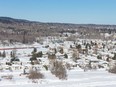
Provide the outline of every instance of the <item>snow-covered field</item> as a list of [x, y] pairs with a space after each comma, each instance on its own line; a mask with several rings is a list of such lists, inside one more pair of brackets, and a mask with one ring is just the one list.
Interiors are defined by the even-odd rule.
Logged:
[[[88, 49], [88, 54], [80, 53], [79, 54], [79, 58], [76, 63], [71, 59], [72, 57], [72, 51], [74, 50], [70, 50], [70, 45], [73, 44], [72, 46], [74, 45], [73, 42], [64, 42], [63, 45], [50, 43], [50, 45], [49, 43], [46, 45], [49, 45], [49, 48], [46, 48], [45, 45], [47, 44], [45, 44], [41, 45], [42, 44], [35, 43], [31, 45], [24, 45], [20, 44], [13, 46], [4, 46], [0, 45], [1, 51], [2, 52], [4, 51], [3, 48], [7, 49], [8, 48], [23, 48], [24, 46], [24, 49], [17, 49], [16, 52], [17, 58], [21, 59], [20, 60], [19, 64], [15, 64], [14, 62], [10, 68], [13, 67], [13, 69], [14, 70], [10, 71], [5, 68], [10, 67], [5, 65], [7, 61], [8, 62], [9, 62], [11, 58], [10, 55], [10, 51], [11, 53], [12, 49], [8, 50], [5, 50], [6, 54], [6, 58], [4, 58], [0, 57], [0, 69], [4, 67], [3, 72], [1, 69], [0, 74], [0, 87], [116, 87], [116, 74], [109, 73], [107, 70], [108, 68], [108, 62], [106, 61], [107, 55], [109, 55], [108, 58], [112, 57], [112, 55], [115, 56], [111, 53], [115, 53], [116, 49], [114, 48], [116, 47], [114, 44], [113, 48], [111, 45], [111, 50], [107, 50], [109, 45], [105, 44], [108, 45], [104, 49], [101, 45], [97, 45], [99, 46], [95, 48], [94, 45], [92, 48], [94, 49]], [[48, 54], [46, 53], [48, 52], [53, 48], [59, 48], [57, 47], [62, 46], [64, 49], [64, 53], [66, 53], [68, 54], [68, 58], [63, 58], [62, 57], [61, 53], [57, 52], [56, 55], [58, 59], [59, 60], [63, 61], [63, 62], [72, 64], [71, 70], [67, 70], [67, 80], [61, 80], [51, 74], [50, 70], [47, 71], [43, 66], [43, 65], [47, 65], [49, 66]], [[22, 74], [25, 67], [29, 67], [31, 66], [35, 66], [39, 67], [39, 69], [44, 75], [45, 76], [44, 79], [40, 79], [39, 78], [38, 83], [32, 83], [32, 80], [30, 80], [26, 77], [27, 75]], [[36, 47], [38, 52], [41, 51], [43, 52], [44, 56], [38, 58], [38, 60], [41, 60], [40, 64], [35, 65], [31, 65], [30, 60], [30, 59], [32, 55], [33, 47]], [[77, 65], [79, 64], [80, 66], [84, 64], [88, 63], [88, 61], [93, 61], [96, 67], [96, 69], [89, 70], [85, 72], [84, 71], [82, 67], [82, 69]], [[7, 79], [1, 77], [3, 76], [9, 76], [7, 75], [12, 75], [13, 77], [13, 79]], [[97, 59], [98, 54], [103, 56], [102, 59]], [[98, 68], [98, 65], [100, 65], [104, 68]], [[96, 51], [94, 48], [98, 50], [96, 54], [93, 52]], [[76, 67], [74, 66], [73, 68], [73, 65], [76, 65]], [[52, 49], [51, 53], [53, 51]], [[99, 43], [101, 44], [100, 41]], [[84, 46], [83, 44], [82, 47]], [[60, 56], [61, 58], [59, 58]], [[18, 66], [18, 70], [17, 68]]]
[[68, 73], [68, 79], [66, 80], [60, 80], [58, 79], [48, 71], [43, 71], [44, 75], [45, 75], [45, 79], [39, 80], [38, 83], [31, 83], [31, 81], [22, 76], [18, 76], [18, 73], [20, 72], [15, 73], [17, 72], [13, 73], [2, 73], [5, 74], [13, 74], [15, 76], [13, 80], [6, 80], [0, 81], [0, 87], [116, 87], [116, 76], [115, 74], [111, 74], [104, 70], [91, 71], [83, 72], [84, 71], [80, 69], [78, 70], [70, 70]]

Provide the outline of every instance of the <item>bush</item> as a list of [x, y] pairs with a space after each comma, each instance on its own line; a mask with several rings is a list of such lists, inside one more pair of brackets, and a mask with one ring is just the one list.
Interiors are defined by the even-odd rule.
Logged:
[[92, 66], [90, 61], [87, 65], [86, 63], [83, 68], [84, 68], [84, 72], [92, 69]]
[[97, 59], [101, 59], [103, 58], [99, 55], [98, 54]]
[[116, 75], [116, 60], [111, 60], [113, 61], [110, 61], [108, 65], [109, 65], [109, 70], [107, 70], [111, 73], [115, 73]]
[[63, 65], [62, 62], [60, 62], [56, 61], [54, 64], [54, 66], [51, 71], [52, 75], [53, 74], [60, 79], [65, 80], [63, 79], [67, 79], [67, 73], [66, 69]]
[[33, 52], [36, 53], [37, 52], [37, 48], [34, 48], [32, 54]]
[[80, 43], [79, 45], [76, 45], [76, 47], [80, 53], [82, 47], [81, 47]]
[[35, 63], [32, 61], [37, 61], [37, 52], [36, 54], [37, 50], [35, 47], [32, 52], [32, 57], [30, 59], [32, 65]]
[[116, 60], [116, 53], [115, 53], [113, 58], [111, 59]]
[[8, 80], [12, 80], [13, 79], [13, 75], [5, 75], [3, 76], [0, 77]]
[[61, 47], [59, 51], [62, 55], [64, 52], [63, 48]]
[[115, 73], [116, 75], [116, 64], [112, 67], [110, 67], [108, 71], [111, 73]]
[[47, 70], [48, 70], [48, 66], [47, 65], [43, 65], [43, 67]]
[[64, 58], [68, 58], [68, 55], [66, 54], [64, 54]]
[[71, 65], [69, 63], [65, 63], [67, 64], [65, 65], [68, 70], [71, 70]]
[[79, 55], [75, 52], [73, 52], [72, 56], [72, 60], [75, 62], [77, 62], [78, 56]]
[[33, 80], [31, 81], [35, 83], [37, 79], [43, 79], [44, 77], [44, 76], [41, 72], [33, 71], [35, 70], [30, 70], [28, 77], [28, 78]]
[[6, 53], [7, 52], [3, 51], [2, 56], [4, 59], [6, 57]]
[[42, 51], [39, 52], [35, 55], [38, 57], [42, 57], [43, 55]]

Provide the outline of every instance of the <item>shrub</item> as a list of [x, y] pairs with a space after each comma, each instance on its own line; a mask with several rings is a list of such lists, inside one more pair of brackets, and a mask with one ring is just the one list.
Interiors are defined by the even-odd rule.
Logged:
[[68, 55], [66, 54], [64, 54], [64, 58], [68, 58]]
[[32, 65], [35, 63], [32, 61], [36, 61], [37, 59], [37, 52], [36, 54], [37, 50], [35, 47], [32, 52], [32, 57], [30, 59]]
[[72, 45], [70, 45], [70, 48], [72, 48]]
[[115, 53], [113, 58], [111, 59], [116, 60], [116, 53]]
[[2, 54], [0, 51], [0, 56], [1, 58]]
[[76, 47], [80, 53], [82, 47], [81, 47], [80, 43], [79, 45], [76, 45]]
[[61, 80], [67, 79], [67, 73], [66, 69], [63, 65], [62, 62], [56, 61], [54, 64], [54, 66], [51, 71], [52, 75], [53, 74], [60, 79], [63, 79]]
[[21, 61], [17, 58], [13, 58], [9, 61], [11, 61], [12, 64], [13, 62], [14, 61]]
[[42, 51], [39, 52], [35, 55], [38, 57], [42, 57], [43, 54]]
[[48, 70], [48, 66], [47, 65], [43, 65], [43, 67], [47, 70]]
[[34, 48], [33, 51], [35, 54], [37, 52], [37, 48]]
[[7, 52], [3, 51], [2, 56], [4, 59], [6, 57], [6, 53]]
[[40, 72], [35, 71], [37, 70], [33, 71], [35, 70], [30, 70], [28, 77], [28, 78], [33, 80], [38, 79], [43, 79], [44, 77], [44, 75]]
[[98, 54], [97, 59], [101, 59], [103, 58], [99, 55]]
[[8, 80], [12, 80], [13, 79], [13, 75], [5, 75], [3, 76], [0, 77]]
[[59, 51], [62, 55], [64, 52], [63, 48], [61, 47]]
[[116, 75], [116, 60], [111, 60], [108, 65], [109, 65], [109, 70], [107, 70], [111, 73], [115, 73]]
[[111, 73], [116, 73], [116, 66], [114, 66], [114, 67], [109, 69], [108, 71]]
[[10, 54], [10, 57], [14, 59], [15, 59], [17, 54], [17, 50], [15, 49], [13, 49]]
[[65, 65], [68, 70], [71, 70], [71, 65], [68, 63], [65, 64]]
[[78, 56], [79, 55], [75, 52], [73, 52], [72, 56], [72, 60], [75, 62], [77, 62]]
[[86, 63], [83, 68], [84, 68], [84, 72], [92, 69], [92, 66], [90, 61], [87, 65]]

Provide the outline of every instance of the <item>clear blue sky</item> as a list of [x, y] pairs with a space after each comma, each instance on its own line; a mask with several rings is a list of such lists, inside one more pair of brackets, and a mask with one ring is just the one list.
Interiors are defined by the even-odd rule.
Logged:
[[4, 16], [22, 19], [26, 19], [35, 21], [46, 22], [53, 22], [77, 23], [77, 24], [80, 23], [89, 24], [87, 23], [98, 24], [116, 24], [116, 0], [0, 0], [0, 16]]

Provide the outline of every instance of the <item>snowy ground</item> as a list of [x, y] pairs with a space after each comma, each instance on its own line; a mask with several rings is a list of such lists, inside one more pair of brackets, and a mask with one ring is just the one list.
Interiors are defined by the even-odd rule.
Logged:
[[[114, 74], [108, 73], [107, 71], [103, 70], [91, 71], [83, 72], [83, 70], [72, 70], [68, 72], [68, 79], [66, 80], [60, 80], [58, 79], [48, 71], [44, 71], [41, 73], [44, 73], [45, 77], [46, 78], [38, 81], [40, 82], [36, 83], [31, 83], [29, 80], [22, 76], [17, 76], [17, 79], [16, 77], [12, 80], [11, 81], [7, 80], [4, 80], [0, 81], [0, 87], [116, 87], [116, 75]], [[10, 73], [14, 75], [18, 75], [19, 72], [14, 72], [16, 73]], [[11, 74], [9, 73], [5, 72], [7, 73], [2, 73], [5, 74]]]
[[[45, 76], [45, 78], [38, 81], [38, 83], [34, 83], [25, 76], [24, 75], [20, 76], [21, 73], [23, 73], [23, 70], [17, 71], [15, 70], [12, 72], [5, 70], [7, 71], [0, 72], [0, 77], [2, 76], [9, 75], [13, 75], [13, 79], [12, 80], [8, 80], [6, 79], [0, 78], [0, 87], [116, 87], [116, 74], [112, 74], [105, 70], [105, 68], [103, 69], [99, 69], [97, 70], [84, 72], [83, 70], [77, 67], [78, 68], [68, 71], [67, 70], [68, 76], [67, 80], [60, 80], [53, 75], [52, 75], [50, 71], [44, 71], [46, 70], [42, 68], [41, 71]], [[24, 49], [17, 49], [17, 55], [21, 62], [23, 62], [23, 66], [25, 63], [25, 62], [29, 61], [30, 57], [31, 53], [33, 50], [34, 49], [30, 47], [37, 47], [38, 52], [39, 51], [42, 51], [44, 53], [48, 52], [49, 49], [48, 48], [44, 48], [42, 45], [38, 44], [34, 43], [36, 44], [30, 46], [26, 45], [22, 45], [10, 46], [6, 47], [0, 46], [2, 48], [11, 48], [28, 47]], [[0, 62], [4, 64], [6, 61], [6, 60], [10, 58], [10, 52], [13, 50], [6, 50], [7, 57], [3, 59], [1, 57]], [[38, 58], [42, 60], [42, 63], [41, 67], [45, 64], [47, 65], [49, 61], [48, 60], [46, 57], [41, 57], [43, 58]], [[73, 62], [69, 59], [65, 59], [68, 63], [71, 62]], [[93, 56], [91, 59], [93, 58], [95, 59]], [[89, 54], [88, 58], [90, 56]], [[1, 51], [3, 51], [2, 49]], [[27, 63], [26, 65], [28, 65]]]

